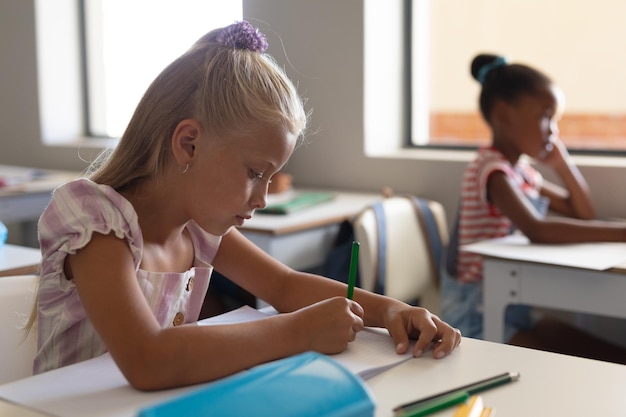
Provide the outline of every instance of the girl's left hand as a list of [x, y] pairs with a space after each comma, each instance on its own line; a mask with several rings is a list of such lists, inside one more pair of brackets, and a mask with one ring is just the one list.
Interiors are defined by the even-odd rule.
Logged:
[[462, 338], [461, 333], [458, 329], [452, 327], [443, 321], [437, 316], [425, 309], [420, 307], [410, 307], [398, 310], [394, 310], [389, 313], [389, 319], [386, 326], [395, 344], [397, 354], [403, 354], [408, 350], [409, 344], [409, 338], [417, 339], [416, 343], [412, 352], [414, 357], [420, 357], [432, 344], [433, 350], [433, 357], [437, 359], [443, 358], [452, 352], [460, 343]]

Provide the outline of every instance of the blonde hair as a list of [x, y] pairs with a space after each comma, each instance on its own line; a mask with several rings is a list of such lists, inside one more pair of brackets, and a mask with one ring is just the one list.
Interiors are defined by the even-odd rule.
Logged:
[[[231, 29], [233, 25], [206, 33], [192, 47], [163, 70], [151, 84], [140, 101], [121, 139], [115, 149], [102, 152], [88, 169], [87, 176], [95, 182], [108, 185], [118, 191], [160, 174], [168, 162], [171, 136], [179, 122], [188, 118], [196, 119], [208, 133], [219, 137], [225, 134], [240, 135], [252, 132], [260, 124], [271, 124], [283, 127], [296, 136], [302, 137], [306, 128], [307, 116], [302, 101], [293, 84], [271, 56], [255, 50], [246, 49], [217, 39], [223, 31]], [[24, 326], [27, 335], [36, 323], [37, 302], [35, 302], [30, 318]]]
[[218, 41], [219, 36], [227, 27], [210, 31], [201, 38], [186, 52], [164, 69], [151, 84], [140, 101], [120, 141], [114, 150], [103, 152], [91, 165], [87, 175], [95, 182], [108, 185], [119, 191], [143, 180], [162, 173], [170, 155], [170, 139], [179, 122], [188, 118], [196, 119], [210, 135], [220, 136], [226, 134], [236, 135], [249, 133], [260, 124], [271, 124], [286, 128], [291, 133], [302, 138], [306, 127], [307, 117], [302, 100], [298, 95], [295, 86], [269, 54], [241, 48]]

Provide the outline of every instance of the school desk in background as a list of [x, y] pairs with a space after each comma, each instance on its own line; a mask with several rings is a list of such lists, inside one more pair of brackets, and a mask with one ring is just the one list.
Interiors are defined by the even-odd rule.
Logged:
[[4, 165], [0, 165], [0, 218], [5, 224], [32, 221], [37, 220], [49, 202], [53, 190], [61, 184], [81, 176], [79, 172], [52, 170], [45, 170], [34, 168]]
[[324, 197], [305, 207], [301, 206], [299, 210], [292, 210], [283, 215], [257, 213], [243, 225], [239, 229], [244, 235], [264, 251], [292, 268], [299, 270], [311, 270], [319, 267], [324, 264], [326, 258], [334, 243], [342, 222], [351, 219], [369, 205], [382, 199], [382, 195], [378, 193], [370, 193], [323, 189], [300, 189], [296, 188], [280, 194], [268, 195], [268, 206], [284, 203], [303, 195], [320, 195]]
[[[490, 301], [484, 305], [484, 338], [496, 342], [503, 342], [504, 328], [504, 311], [509, 304], [524, 304], [539, 307], [622, 319], [626, 319], [626, 312], [623, 299], [626, 292], [626, 244], [621, 242], [596, 242], [569, 244], [541, 244], [531, 243], [524, 235], [510, 235], [502, 238], [492, 239], [465, 246], [461, 249], [482, 255], [484, 264], [484, 276], [483, 283], [485, 295]], [[598, 336], [607, 338], [621, 344], [625, 342], [621, 334], [598, 332], [597, 328], [587, 329]]]

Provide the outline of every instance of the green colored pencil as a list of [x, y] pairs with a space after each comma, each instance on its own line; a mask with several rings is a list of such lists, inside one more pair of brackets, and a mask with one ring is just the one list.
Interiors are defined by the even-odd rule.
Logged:
[[353, 299], [354, 289], [356, 281], [356, 276], [358, 265], [359, 248], [360, 246], [359, 242], [353, 240], [352, 246], [350, 263], [349, 276], [347, 295], [347, 298], [351, 300]]

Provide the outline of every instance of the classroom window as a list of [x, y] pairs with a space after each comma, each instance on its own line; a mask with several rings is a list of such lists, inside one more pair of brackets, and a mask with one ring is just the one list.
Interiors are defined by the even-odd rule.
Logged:
[[626, 55], [615, 52], [622, 50], [626, 32], [620, 18], [626, 14], [626, 3], [614, 0], [596, 0], [593, 4], [580, 0], [529, 0], [522, 2], [505, 2], [498, 0], [463, 1], [459, 0], [406, 0], [406, 8], [411, 17], [411, 146], [452, 147], [476, 147], [490, 142], [490, 134], [478, 111], [479, 84], [471, 78], [469, 68], [472, 57], [481, 52], [502, 54], [514, 62], [522, 62], [541, 69], [563, 88], [566, 95], [566, 108], [559, 125], [561, 138], [570, 149], [590, 153], [626, 153], [626, 76]]
[[86, 135], [97, 137], [119, 137], [125, 128], [138, 102], [148, 86], [161, 70], [182, 53], [196, 40], [211, 29], [227, 25], [242, 18], [242, 2], [217, 0], [82, 0], [79, 17], [82, 23], [83, 45], [84, 98]]

